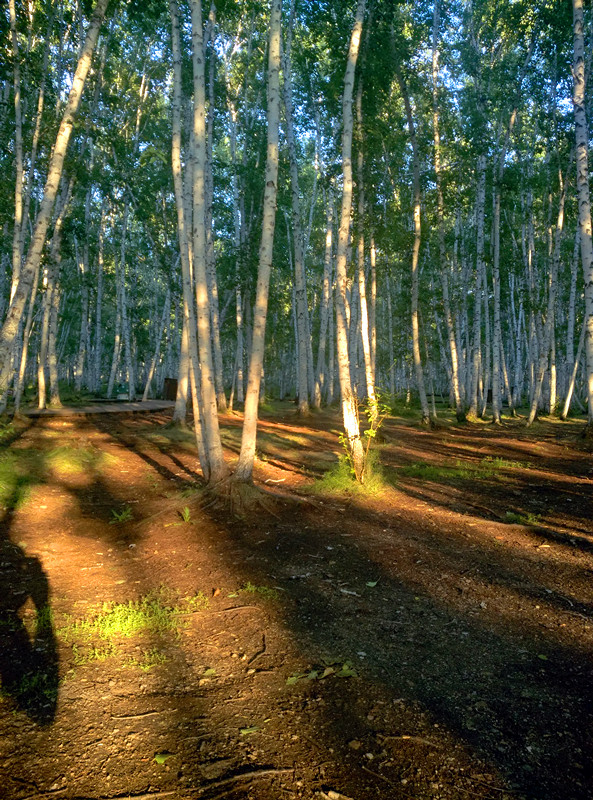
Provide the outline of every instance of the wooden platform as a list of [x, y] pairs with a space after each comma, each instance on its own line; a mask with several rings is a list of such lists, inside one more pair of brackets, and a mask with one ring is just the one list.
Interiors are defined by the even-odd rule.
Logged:
[[165, 410], [174, 408], [176, 402], [165, 400], [149, 400], [136, 402], [122, 401], [101, 401], [91, 404], [79, 406], [69, 406], [65, 405], [60, 408], [48, 408], [44, 409], [32, 408], [25, 408], [21, 410], [21, 414], [28, 417], [57, 416], [67, 416], [101, 414], [127, 413], [150, 412]]

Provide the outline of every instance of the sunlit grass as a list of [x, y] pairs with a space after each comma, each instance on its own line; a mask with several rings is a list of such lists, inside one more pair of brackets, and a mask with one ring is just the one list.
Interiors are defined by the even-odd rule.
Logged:
[[333, 466], [320, 478], [309, 487], [309, 491], [315, 494], [323, 494], [339, 496], [377, 496], [384, 492], [387, 488], [383, 472], [379, 464], [377, 450], [371, 450], [368, 458], [364, 482], [362, 484], [355, 480], [352, 468], [346, 455], [341, 455], [337, 463]]
[[207, 607], [208, 601], [202, 591], [191, 597], [179, 598], [175, 593], [165, 587], [161, 587], [158, 591], [124, 603], [106, 603], [98, 610], [78, 619], [68, 618], [65, 625], [58, 630], [59, 635], [65, 642], [82, 642], [99, 639], [107, 641], [121, 637], [126, 638], [147, 633], [160, 635], [169, 632], [175, 631], [184, 624], [182, 618], [184, 614], [189, 614]]
[[12, 510], [22, 507], [27, 502], [31, 487], [49, 482], [52, 476], [59, 479], [88, 474], [95, 475], [117, 461], [116, 457], [92, 447], [75, 447], [67, 445], [54, 448], [13, 448], [0, 451], [0, 506]]
[[116, 462], [116, 457], [94, 448], [74, 447], [65, 445], [48, 451], [45, 454], [47, 465], [57, 476], [81, 475], [90, 471], [96, 473], [106, 466]]
[[478, 462], [465, 462], [458, 460], [452, 465], [445, 465], [431, 464], [424, 462], [418, 462], [414, 464], [402, 467], [397, 471], [397, 475], [431, 481], [452, 480], [485, 480], [495, 478], [503, 481], [504, 477], [503, 471], [511, 469], [528, 469], [531, 465], [526, 462], [510, 461], [500, 458], [487, 457]]

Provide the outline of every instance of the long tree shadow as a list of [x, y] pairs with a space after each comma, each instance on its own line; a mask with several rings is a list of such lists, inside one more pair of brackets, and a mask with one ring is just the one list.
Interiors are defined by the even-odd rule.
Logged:
[[[519, 792], [521, 797], [554, 800], [588, 800], [593, 770], [591, 755], [593, 714], [591, 700], [592, 667], [589, 648], [574, 641], [570, 647], [540, 629], [534, 616], [527, 617], [520, 629], [507, 626], [504, 616], [481, 618], [478, 609], [450, 605], [427, 585], [419, 586], [408, 569], [400, 568], [397, 559], [397, 536], [407, 537], [404, 529], [395, 534], [389, 556], [378, 554], [385, 551], [385, 539], [378, 541], [371, 530], [345, 534], [344, 517], [336, 517], [322, 528], [314, 512], [305, 511], [297, 521], [268, 524], [275, 529], [262, 545], [260, 528], [226, 522], [233, 554], [253, 569], [255, 581], [273, 578], [289, 600], [284, 605], [285, 623], [304, 653], [323, 661], [343, 657], [353, 659], [364, 674], [397, 698], [420, 704], [438, 724], [444, 725], [483, 759], [495, 766], [510, 791]], [[463, 559], [472, 555], [468, 544], [468, 553], [458, 553], [460, 573], [468, 566]], [[365, 572], [375, 587], [375, 596], [362, 580]], [[325, 545], [328, 535], [336, 537], [329, 554]], [[435, 554], [434, 585], [438, 582], [438, 559]]]

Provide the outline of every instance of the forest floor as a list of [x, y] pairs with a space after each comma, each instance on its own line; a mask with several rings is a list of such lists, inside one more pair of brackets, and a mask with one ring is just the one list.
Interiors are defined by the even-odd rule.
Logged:
[[[273, 491], [297, 495], [240, 517], [207, 505], [199, 491], [192, 433], [165, 427], [170, 413], [31, 419], [4, 427], [0, 456], [0, 670], [0, 797], [4, 800], [154, 798], [177, 800], [384, 799], [590, 800], [593, 792], [593, 462], [578, 423], [543, 420], [528, 430], [521, 423], [446, 425], [424, 431], [412, 420], [389, 418], [379, 450], [386, 486], [374, 495], [324, 494], [318, 480], [337, 461], [339, 422], [336, 412], [318, 413], [301, 422], [287, 404], [262, 414], [255, 478]], [[238, 456], [241, 417], [227, 414], [221, 421], [229, 463]]]

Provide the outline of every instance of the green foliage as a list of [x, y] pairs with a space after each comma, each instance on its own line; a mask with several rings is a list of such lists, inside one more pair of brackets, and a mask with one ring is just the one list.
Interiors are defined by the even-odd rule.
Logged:
[[301, 671], [294, 673], [286, 679], [286, 684], [289, 686], [294, 685], [301, 681], [308, 682], [326, 679], [331, 676], [338, 678], [354, 678], [358, 677], [358, 673], [350, 661], [341, 661], [333, 663], [327, 663], [321, 666], [312, 668], [306, 671]]
[[509, 469], [526, 468], [530, 465], [528, 463], [508, 461], [504, 459], [487, 457], [478, 462], [465, 462], [458, 459], [454, 465], [439, 465], [420, 462], [407, 466], [401, 467], [397, 473], [406, 477], [432, 481], [453, 480], [484, 480], [493, 478], [501, 480], [504, 476], [499, 473]]
[[518, 524], [526, 526], [538, 526], [541, 521], [541, 515], [528, 512], [526, 515], [508, 511], [505, 514], [505, 521], [511, 524]]
[[11, 511], [22, 506], [27, 502], [31, 487], [49, 482], [52, 477], [61, 478], [77, 475], [90, 474], [95, 475], [103, 468], [115, 461], [114, 457], [92, 447], [66, 445], [55, 448], [14, 447], [0, 451], [0, 504]]
[[340, 456], [337, 463], [310, 487], [309, 491], [315, 494], [343, 496], [347, 495], [354, 496], [376, 496], [381, 494], [386, 488], [382, 469], [379, 463], [378, 451], [372, 450], [367, 454], [366, 475], [363, 485], [354, 479], [350, 458], [345, 455]]
[[118, 524], [127, 522], [133, 519], [132, 510], [130, 506], [126, 506], [119, 512], [114, 509], [111, 510], [112, 518], [110, 521], [110, 524]]
[[110, 603], [104, 604], [100, 612], [85, 618], [73, 621], [58, 632], [66, 640], [90, 640], [97, 638], [108, 640], [119, 637], [131, 637], [145, 632], [158, 633], [175, 630], [178, 624], [176, 616], [176, 610], [164, 604], [159, 596], [148, 595], [136, 600], [131, 600], [124, 604]]
[[137, 668], [145, 672], [149, 671], [154, 667], [166, 663], [167, 659], [166, 655], [156, 648], [151, 649], [143, 652], [140, 658], [131, 658], [126, 660], [123, 665], [124, 667]]
[[255, 585], [248, 581], [239, 591], [245, 594], [258, 595], [269, 600], [278, 600], [279, 594], [277, 590], [271, 587]]

